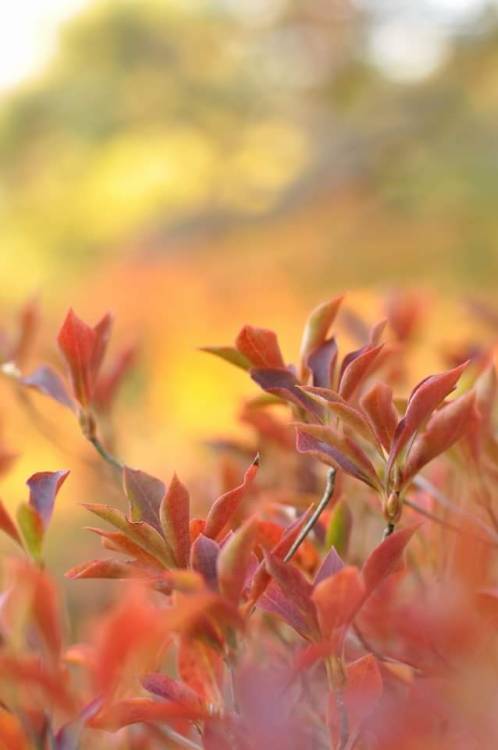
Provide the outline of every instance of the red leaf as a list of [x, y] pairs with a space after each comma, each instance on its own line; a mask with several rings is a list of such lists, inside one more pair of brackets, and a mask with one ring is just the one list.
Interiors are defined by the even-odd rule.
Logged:
[[89, 326], [76, 316], [72, 309], [70, 309], [59, 333], [58, 338], [59, 346], [66, 360], [69, 367], [75, 395], [80, 404], [86, 408], [91, 400], [94, 386], [94, 354], [97, 344], [97, 335], [94, 329]]
[[[289, 551], [312, 513], [312, 508], [309, 508], [302, 516], [292, 523], [284, 532], [281, 538], [272, 550], [272, 554], [281, 561]], [[252, 580], [247, 609], [250, 612], [259, 598], [263, 594], [271, 579], [264, 562], [262, 562], [255, 572]]]
[[409, 452], [408, 457], [402, 471], [403, 482], [407, 481], [434, 458], [447, 450], [465, 434], [472, 417], [475, 405], [475, 397], [473, 393], [469, 393], [455, 400], [443, 407], [432, 416], [428, 423], [426, 430], [418, 436]]
[[[99, 559], [81, 563], [73, 567], [65, 573], [65, 577], [72, 579], [125, 579], [138, 575], [138, 571], [130, 564], [113, 559]], [[143, 577], [147, 576], [144, 572]]]
[[384, 345], [373, 346], [367, 345], [354, 354], [356, 355], [350, 359], [343, 368], [340, 379], [339, 388], [339, 394], [346, 400], [350, 399], [369, 373], [379, 353]]
[[365, 593], [365, 588], [362, 577], [356, 567], [346, 566], [334, 575], [320, 582], [313, 590], [312, 599], [316, 606], [322, 635], [326, 638], [330, 637], [334, 630], [350, 623], [363, 601]]
[[217, 559], [218, 582], [220, 593], [234, 603], [238, 603], [244, 587], [252, 551], [258, 530], [258, 522], [253, 516], [245, 522], [229, 539], [222, 548]]
[[183, 682], [195, 692], [206, 704], [218, 705], [222, 702], [219, 687], [221, 681], [222, 665], [219, 655], [202, 643], [182, 637], [179, 642], [178, 657], [178, 671]]
[[118, 355], [107, 372], [99, 377], [94, 390], [93, 399], [95, 405], [102, 411], [107, 411], [111, 406], [117, 392], [126, 375], [134, 363], [136, 356], [136, 350], [135, 346], [129, 346]]
[[74, 411], [75, 405], [66, 390], [64, 383], [56, 373], [49, 366], [41, 366], [29, 375], [21, 378], [20, 382], [24, 385], [52, 398], [52, 399]]
[[370, 419], [374, 427], [377, 437], [385, 449], [389, 452], [399, 419], [393, 402], [392, 389], [387, 385], [383, 383], [375, 383], [362, 398], [360, 402], [362, 408]]
[[285, 366], [276, 335], [273, 331], [266, 329], [247, 325], [242, 328], [237, 337], [236, 342], [236, 348], [242, 354], [256, 367], [271, 368], [284, 368]]
[[455, 368], [443, 373], [430, 376], [419, 383], [411, 393], [405, 414], [399, 423], [396, 429], [387, 466], [387, 475], [388, 477], [393, 465], [400, 453], [424, 422], [442, 401], [454, 388], [461, 374], [466, 367], [467, 362]]
[[166, 494], [161, 502], [160, 511], [160, 521], [165, 538], [171, 549], [176, 562], [179, 567], [188, 567], [190, 551], [190, 528], [189, 493], [185, 486], [181, 483], [176, 474], [174, 474]]
[[179, 702], [165, 701], [143, 698], [132, 698], [119, 701], [102, 711], [87, 723], [90, 727], [101, 728], [114, 732], [122, 727], [137, 723], [143, 723], [154, 722], [167, 723], [174, 719], [182, 718], [192, 720], [201, 720], [207, 716], [207, 711], [200, 706], [196, 707]]
[[397, 571], [402, 561], [402, 556], [406, 546], [417, 529], [419, 528], [420, 524], [416, 524], [391, 534], [378, 546], [373, 550], [363, 565], [362, 573], [367, 596], [389, 575]]
[[106, 313], [102, 319], [97, 323], [93, 329], [95, 336], [95, 341], [92, 354], [91, 363], [91, 368], [94, 386], [107, 349], [111, 333], [113, 321], [110, 313]]
[[311, 598], [313, 587], [306, 579], [298, 568], [289, 563], [285, 563], [270, 553], [265, 552], [265, 556], [266, 566], [269, 573], [279, 586], [283, 595], [297, 610], [306, 624], [306, 629], [305, 633], [308, 637], [318, 634], [317, 621], [315, 607]]
[[370, 653], [347, 665], [347, 682], [344, 695], [349, 721], [350, 730], [353, 734], [358, 731], [365, 720], [375, 708], [382, 695], [383, 685], [380, 669], [376, 659]]
[[37, 512], [43, 523], [45, 530], [50, 521], [52, 515], [55, 499], [62, 485], [69, 474], [69, 470], [62, 470], [54, 472], [39, 472], [34, 474], [28, 479], [26, 483], [30, 491], [29, 503]]
[[278, 616], [304, 638], [308, 639], [310, 636], [310, 623], [303, 612], [299, 608], [290, 598], [285, 595], [281, 588], [275, 581], [271, 581], [262, 595], [258, 600], [258, 607], [265, 612]]
[[14, 541], [22, 547], [22, 541], [16, 526], [10, 515], [4, 505], [0, 499], [0, 529], [5, 533]]
[[214, 539], [221, 536], [223, 531], [238, 509], [248, 488], [252, 483], [257, 473], [259, 466], [259, 454], [254, 460], [245, 473], [242, 483], [237, 487], [220, 496], [212, 505], [207, 515], [205, 527], [203, 531], [204, 535]]
[[159, 515], [161, 503], [165, 495], [166, 487], [162, 481], [140, 470], [136, 470], [125, 466], [123, 470], [123, 476], [124, 490], [130, 505], [130, 517], [132, 521], [144, 521], [162, 533], [162, 531]]

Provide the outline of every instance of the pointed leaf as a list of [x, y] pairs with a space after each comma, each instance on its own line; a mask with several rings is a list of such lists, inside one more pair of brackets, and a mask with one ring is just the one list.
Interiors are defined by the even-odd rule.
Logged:
[[334, 630], [349, 624], [362, 604], [365, 594], [365, 588], [361, 574], [356, 567], [346, 566], [334, 575], [322, 581], [315, 587], [311, 597], [316, 606], [322, 635], [326, 638], [330, 637]]
[[360, 404], [362, 408], [368, 416], [374, 427], [378, 439], [386, 450], [389, 452], [399, 419], [399, 418], [393, 402], [392, 389], [387, 385], [383, 383], [375, 383], [360, 400]]
[[218, 591], [217, 563], [217, 559], [220, 552], [220, 548], [217, 542], [201, 533], [195, 540], [192, 545], [190, 554], [191, 558], [191, 567], [196, 571], [201, 574], [207, 586], [214, 591]]
[[339, 386], [339, 393], [345, 400], [349, 400], [365, 379], [370, 372], [383, 346], [384, 345], [373, 346], [367, 345], [354, 354], [356, 354], [345, 366], [341, 375]]
[[252, 483], [257, 473], [259, 466], [259, 454], [254, 460], [245, 473], [241, 485], [229, 491], [218, 498], [211, 507], [207, 515], [205, 528], [203, 530], [204, 535], [214, 539], [220, 536], [229, 522], [233, 517], [237, 511], [243, 499], [245, 494]]
[[388, 477], [393, 465], [402, 450], [430, 415], [449, 393], [453, 390], [468, 362], [448, 371], [427, 377], [417, 385], [410, 396], [405, 414], [397, 426], [393, 440], [387, 468]]
[[258, 601], [258, 608], [268, 613], [275, 615], [280, 618], [296, 631], [300, 635], [304, 638], [310, 638], [310, 624], [305, 614], [290, 598], [286, 596], [280, 587], [275, 581], [271, 581]]
[[368, 418], [359, 410], [344, 400], [340, 395], [329, 389], [309, 387], [302, 387], [304, 391], [324, 405], [328, 412], [339, 419], [341, 424], [351, 432], [353, 437], [361, 437], [378, 451], [381, 452], [381, 447], [375, 432]]
[[189, 492], [181, 482], [175, 473], [160, 506], [160, 520], [163, 533], [173, 553], [176, 562], [179, 567], [188, 567], [190, 551], [190, 527]]
[[45, 528], [42, 518], [35, 508], [31, 505], [22, 503], [18, 508], [17, 513], [17, 519], [23, 538], [25, 546], [32, 557], [37, 562], [41, 561], [42, 555], [42, 547]]
[[316, 611], [311, 596], [313, 591], [313, 587], [306, 579], [298, 568], [291, 563], [285, 563], [270, 553], [265, 552], [265, 559], [266, 567], [269, 573], [280, 588], [284, 597], [297, 609], [306, 624], [306, 634], [309, 636], [318, 634]]
[[161, 673], [156, 672], [146, 675], [142, 681], [142, 685], [147, 691], [164, 699], [178, 703], [182, 703], [187, 706], [199, 707], [202, 703], [201, 699], [197, 693], [189, 687], [181, 682]]
[[69, 470], [63, 470], [54, 472], [39, 472], [34, 474], [28, 479], [26, 483], [30, 490], [29, 503], [38, 513], [43, 523], [44, 529], [48, 527], [52, 515], [55, 499], [62, 485], [69, 474]]
[[336, 574], [344, 567], [344, 563], [335, 548], [331, 547], [321, 564], [315, 575], [313, 582], [314, 587], [327, 578]]
[[200, 351], [212, 354], [246, 371], [252, 367], [252, 361], [234, 347], [226, 346], [212, 346], [210, 347], [200, 347]]
[[375, 489], [380, 489], [380, 483], [375, 470], [369, 459], [357, 444], [346, 436], [341, 437], [328, 427], [323, 425], [312, 425], [304, 424], [297, 424], [297, 450], [302, 453], [309, 452], [315, 455], [321, 459], [326, 458], [326, 463], [342, 469], [347, 473]]
[[284, 368], [285, 366], [276, 335], [273, 331], [266, 329], [247, 325], [242, 328], [237, 337], [236, 342], [236, 349], [251, 362], [254, 367], [271, 368]]
[[321, 304], [312, 311], [306, 323], [303, 333], [300, 352], [302, 361], [305, 362], [309, 354], [322, 345], [326, 338], [328, 332], [335, 319], [341, 304], [343, 300], [343, 296], [337, 296], [329, 301]]
[[75, 395], [80, 404], [85, 407], [89, 404], [93, 393], [94, 379], [93, 360], [97, 337], [94, 329], [79, 319], [71, 309], [68, 313], [58, 336], [58, 343], [69, 367]]
[[243, 591], [247, 575], [251, 554], [257, 534], [258, 528], [257, 520], [253, 517], [245, 522], [229, 539], [222, 548], [217, 559], [217, 566], [218, 582], [220, 593], [237, 605]]
[[417, 474], [420, 470], [434, 458], [447, 450], [465, 434], [472, 417], [475, 406], [475, 398], [473, 393], [469, 393], [451, 402], [433, 414], [427, 425], [427, 429], [417, 437], [410, 451], [406, 462], [402, 469], [403, 481], [407, 481]]
[[[65, 573], [65, 577], [72, 579], [124, 579], [141, 575], [137, 569], [128, 563], [113, 559], [98, 559], [81, 563], [73, 567]], [[143, 573], [144, 578], [146, 573]]]
[[347, 682], [344, 695], [351, 731], [357, 732], [367, 717], [374, 711], [383, 691], [383, 684], [381, 672], [377, 661], [371, 653], [366, 655], [347, 665], [346, 673], [347, 677]]
[[307, 365], [311, 371], [313, 376], [313, 386], [320, 387], [329, 388], [333, 385], [334, 373], [338, 355], [338, 349], [335, 339], [332, 338], [325, 341], [310, 353], [307, 359]]
[[262, 389], [296, 405], [313, 415], [316, 419], [320, 420], [322, 416], [323, 412], [322, 408], [299, 387], [299, 383], [296, 377], [290, 370], [278, 369], [269, 369], [255, 368], [250, 371], [251, 377]]
[[3, 502], [0, 499], [0, 529], [19, 545], [22, 547], [22, 541], [17, 528], [14, 522], [9, 513], [5, 507]]
[[51, 398], [70, 409], [71, 411], [75, 411], [75, 405], [70, 397], [62, 380], [56, 372], [47, 366], [40, 366], [31, 374], [20, 378], [20, 383], [41, 393]]
[[385, 539], [371, 553], [363, 565], [362, 572], [367, 597], [388, 575], [397, 571], [402, 563], [402, 557], [406, 546], [417, 529], [419, 528], [420, 524], [415, 524], [393, 533]]
[[161, 533], [162, 531], [159, 515], [160, 505], [165, 495], [166, 489], [164, 483], [160, 480], [140, 470], [135, 470], [125, 466], [123, 470], [123, 476], [124, 490], [130, 505], [130, 517], [132, 521], [144, 521]]
[[101, 504], [82, 504], [85, 508], [122, 531], [147, 552], [152, 555], [166, 567], [174, 567], [174, 561], [171, 550], [162, 536], [151, 526], [145, 522], [133, 522], [127, 519], [125, 515], [120, 511], [112, 506]]

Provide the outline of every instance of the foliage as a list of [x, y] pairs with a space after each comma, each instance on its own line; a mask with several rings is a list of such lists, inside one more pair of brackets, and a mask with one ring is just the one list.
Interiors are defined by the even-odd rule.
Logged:
[[[387, 319], [368, 330], [360, 319], [349, 319], [361, 345], [344, 355], [331, 331], [343, 301], [338, 297], [317, 307], [306, 321], [298, 364], [287, 365], [275, 332], [246, 324], [232, 346], [208, 346], [205, 350], [246, 371], [264, 393], [243, 406], [241, 418], [254, 432], [254, 449], [241, 480], [212, 501], [206, 514], [195, 515], [189, 489], [175, 473], [168, 484], [117, 459], [102, 438], [102, 429], [132, 358], [124, 351], [108, 366], [105, 360], [113, 322], [107, 314], [93, 327], [69, 311], [57, 338], [69, 379], [44, 364], [26, 374], [24, 363], [35, 317], [32, 307], [22, 317], [20, 334], [6, 342], [2, 373], [28, 402], [34, 389], [72, 413], [115, 481], [126, 509], [98, 501], [84, 507], [106, 525], [91, 528], [109, 555], [74, 565], [66, 574], [74, 586], [84, 586], [83, 579], [119, 579], [117, 599], [96, 620], [80, 627], [85, 640], [71, 641], [56, 581], [44, 565], [44, 540], [57, 495], [71, 487], [69, 471], [39, 472], [28, 478], [29, 499], [18, 507], [17, 519], [0, 503], [0, 528], [22, 553], [3, 561], [4, 580], [0, 608], [0, 749], [10, 750], [94, 748], [291, 749], [492, 748], [498, 741], [496, 702], [498, 606], [495, 555], [498, 539], [496, 492], [498, 449], [495, 427], [496, 380], [492, 350], [475, 352], [469, 362], [458, 355], [449, 370], [424, 377], [405, 399], [397, 395], [409, 372], [405, 363], [415, 336], [423, 334], [421, 307], [417, 298], [399, 295], [388, 300]], [[246, 446], [232, 443], [230, 453], [246, 457]], [[1, 468], [7, 472], [13, 458], [6, 449]], [[320, 500], [324, 463], [328, 473]]]

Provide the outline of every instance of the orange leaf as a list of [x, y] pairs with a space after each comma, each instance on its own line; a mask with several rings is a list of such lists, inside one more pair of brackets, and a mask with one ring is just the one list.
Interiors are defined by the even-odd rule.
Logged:
[[250, 361], [254, 367], [284, 368], [285, 366], [276, 335], [273, 331], [263, 328], [247, 325], [242, 328], [237, 337], [236, 342], [236, 349]]
[[173, 553], [176, 563], [180, 567], [188, 567], [190, 552], [190, 535], [189, 520], [190, 516], [189, 505], [189, 493], [185, 486], [181, 483], [176, 474], [174, 474], [168, 489], [161, 503], [159, 512], [162, 530], [167, 542]]

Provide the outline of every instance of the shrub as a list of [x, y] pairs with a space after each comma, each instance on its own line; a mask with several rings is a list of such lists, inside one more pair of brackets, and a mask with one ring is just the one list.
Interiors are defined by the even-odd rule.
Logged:
[[[28, 499], [18, 507], [16, 518], [0, 503], [0, 528], [19, 549], [19, 555], [3, 561], [4, 581], [0, 609], [0, 746], [3, 750], [97, 748], [316, 749], [495, 748], [498, 741], [498, 713], [496, 709], [498, 596], [495, 561], [498, 533], [495, 506], [498, 452], [494, 423], [496, 382], [491, 353], [484, 351], [418, 383], [406, 399], [396, 394], [406, 386], [408, 352], [422, 328], [418, 297], [391, 297], [386, 320], [367, 331], [361, 319], [346, 319], [361, 346], [341, 356], [332, 329], [343, 299], [337, 298], [314, 309], [305, 326], [298, 365], [287, 365], [274, 332], [245, 325], [232, 345], [204, 349], [246, 371], [264, 393], [242, 406], [241, 419], [252, 431], [251, 451], [241, 482], [213, 500], [204, 518], [191, 514], [189, 490], [175, 474], [167, 483], [116, 459], [101, 436], [101, 427], [134, 354], [126, 349], [106, 370], [102, 369], [113, 322], [108, 314], [93, 328], [69, 311], [57, 340], [67, 366], [70, 388], [60, 374], [45, 364], [26, 375], [23, 370], [35, 312], [27, 308], [19, 338], [5, 348], [2, 371], [27, 398], [33, 388], [74, 413], [83, 434], [107, 465], [127, 503], [127, 510], [95, 502], [84, 507], [107, 526], [92, 528], [110, 555], [75, 565], [66, 575], [71, 579], [123, 579], [117, 599], [102, 614], [84, 642], [68, 643], [58, 588], [44, 564], [44, 539], [58, 492], [71, 481], [68, 471], [40, 471], [27, 479]], [[0, 469], [7, 472], [14, 457], [3, 448]], [[228, 445], [234, 456], [247, 456], [246, 443]]]

